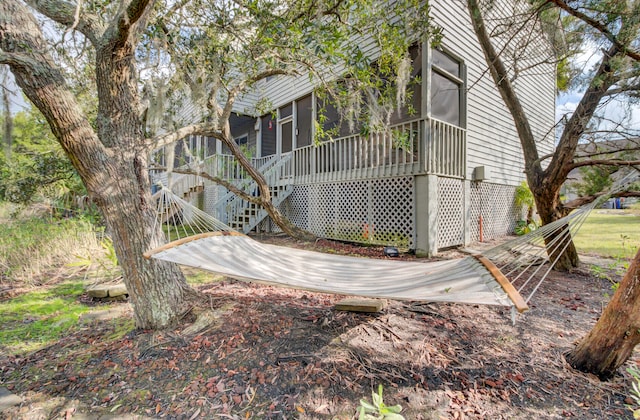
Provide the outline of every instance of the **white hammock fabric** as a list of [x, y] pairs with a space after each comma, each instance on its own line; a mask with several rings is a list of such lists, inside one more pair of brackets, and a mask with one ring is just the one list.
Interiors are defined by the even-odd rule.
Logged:
[[491, 261], [481, 256], [463, 258], [444, 261], [412, 262], [387, 259], [375, 259], [335, 255], [260, 243], [243, 234], [237, 232], [215, 218], [178, 197], [165, 187], [157, 193], [158, 211], [157, 223], [161, 223], [168, 237], [174, 240], [165, 245], [145, 253], [145, 257], [159, 259], [206, 270], [241, 280], [327, 293], [403, 300], [511, 306], [521, 312], [529, 308], [518, 292]]
[[[445, 261], [413, 262], [341, 256], [260, 243], [243, 234], [237, 232], [215, 218], [176, 196], [165, 187], [158, 192], [158, 221], [174, 241], [144, 254], [146, 258], [154, 258], [203, 269], [241, 280], [327, 293], [405, 300], [510, 306], [522, 313], [528, 309], [527, 303], [538, 289], [592, 209], [604, 200], [605, 196], [559, 220], [477, 255]], [[621, 179], [612, 191], [619, 191], [638, 177], [635, 172]], [[527, 298], [523, 299], [521, 293], [527, 292]]]
[[212, 233], [200, 235], [193, 240], [177, 241], [165, 249], [158, 249], [147, 256], [203, 269], [238, 279], [319, 292], [379, 298], [511, 306], [512, 302], [502, 287], [484, 266], [475, 257], [426, 263], [363, 258], [322, 253], [261, 243], [241, 234], [226, 234]]

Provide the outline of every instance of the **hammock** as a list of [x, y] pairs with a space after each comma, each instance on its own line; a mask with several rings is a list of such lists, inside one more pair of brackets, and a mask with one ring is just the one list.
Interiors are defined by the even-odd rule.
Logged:
[[445, 261], [411, 262], [386, 259], [374, 259], [328, 254], [261, 243], [235, 231], [218, 220], [163, 188], [158, 199], [158, 222], [162, 224], [171, 242], [144, 254], [146, 258], [155, 258], [206, 270], [241, 280], [327, 293], [402, 300], [509, 306], [521, 313], [528, 309], [527, 303], [538, 289], [589, 213], [601, 200], [597, 200], [561, 219], [482, 253]]

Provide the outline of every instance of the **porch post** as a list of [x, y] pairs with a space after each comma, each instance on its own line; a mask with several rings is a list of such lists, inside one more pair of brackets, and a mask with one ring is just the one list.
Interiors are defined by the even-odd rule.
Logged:
[[423, 256], [431, 257], [437, 255], [437, 241], [438, 227], [437, 223], [438, 203], [438, 177], [435, 175], [420, 175], [415, 177], [415, 234], [416, 238], [415, 243], [416, 248], [415, 251], [417, 256]]

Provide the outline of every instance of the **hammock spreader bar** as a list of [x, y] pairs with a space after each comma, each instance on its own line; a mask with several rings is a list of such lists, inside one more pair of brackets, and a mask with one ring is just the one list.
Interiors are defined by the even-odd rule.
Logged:
[[503, 274], [495, 264], [485, 257], [481, 255], [473, 255], [491, 274], [501, 286], [513, 303], [518, 312], [522, 313], [528, 310], [529, 308], [526, 302], [520, 294], [511, 283]]

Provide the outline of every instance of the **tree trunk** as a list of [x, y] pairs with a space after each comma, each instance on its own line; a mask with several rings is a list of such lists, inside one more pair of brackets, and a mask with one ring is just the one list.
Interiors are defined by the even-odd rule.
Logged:
[[597, 375], [600, 379], [605, 380], [612, 377], [616, 371], [631, 355], [634, 349], [640, 342], [640, 248], [614, 295], [594, 327], [586, 337], [582, 339], [572, 351], [566, 355], [567, 362], [573, 367], [579, 370]]
[[185, 299], [190, 289], [177, 265], [154, 259], [147, 260], [142, 256], [143, 252], [161, 245], [164, 240], [159, 226], [155, 226], [155, 206], [152, 202], [149, 183], [144, 169], [148, 166], [142, 156], [128, 162], [115, 155], [105, 171], [109, 178], [122, 181], [117, 183], [118, 187], [111, 193], [98, 196], [94, 194], [95, 200], [105, 219], [109, 233], [112, 237], [119, 263], [122, 268], [126, 285], [134, 311], [136, 325], [140, 328], [158, 329], [170, 325], [188, 309]]
[[47, 52], [47, 45], [33, 15], [21, 2], [14, 0], [1, 0], [0, 6], [0, 50], [13, 55], [8, 62], [19, 86], [46, 118], [54, 134], [82, 179], [89, 193], [103, 214], [110, 233], [113, 237], [115, 249], [134, 310], [136, 325], [140, 328], [164, 328], [180, 318], [186, 309], [185, 293], [189, 288], [177, 265], [156, 260], [145, 260], [142, 255], [144, 251], [158, 246], [165, 241], [160, 227], [154, 224], [155, 218], [147, 173], [147, 150], [140, 147], [144, 140], [138, 133], [140, 124], [130, 119], [137, 114], [117, 110], [118, 105], [128, 101], [128, 106], [135, 108], [136, 83], [109, 84], [111, 80], [120, 81], [128, 79], [126, 63], [121, 64], [125, 58], [114, 55], [113, 60], [119, 63], [110, 70], [124, 73], [108, 75], [109, 80], [102, 80], [104, 89], [111, 90], [111, 103], [103, 103], [110, 95], [99, 95], [101, 101], [98, 120], [106, 139], [99, 138], [69, 89], [61, 72]]
[[[544, 238], [548, 255], [551, 261], [557, 260], [553, 268], [559, 271], [568, 271], [579, 266], [579, 257], [571, 236], [570, 232], [568, 232], [569, 226], [565, 226], [549, 236]], [[559, 196], [560, 186], [555, 182], [550, 185], [547, 183], [536, 183], [535, 179], [530, 181], [530, 185], [534, 185], [532, 189], [536, 203], [537, 210], [543, 225], [545, 225], [556, 221], [567, 215], [568, 211], [561, 204]]]
[[7, 161], [10, 161], [11, 159], [13, 128], [13, 117], [11, 113], [10, 106], [9, 90], [6, 86], [8, 82], [7, 74], [5, 69], [5, 72], [2, 83], [3, 86], [0, 86], [0, 88], [2, 91], [2, 99], [4, 114], [3, 129], [4, 151], [5, 157]]

